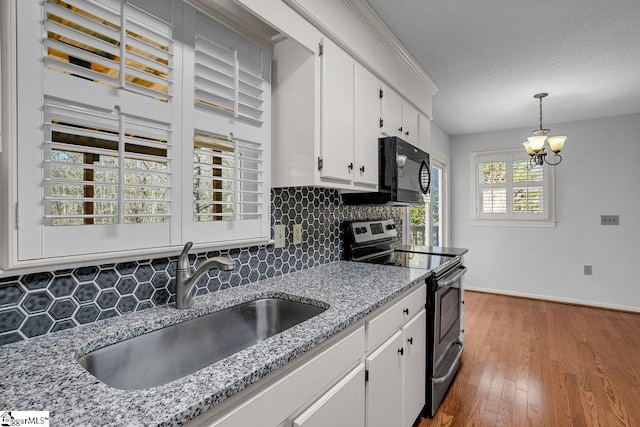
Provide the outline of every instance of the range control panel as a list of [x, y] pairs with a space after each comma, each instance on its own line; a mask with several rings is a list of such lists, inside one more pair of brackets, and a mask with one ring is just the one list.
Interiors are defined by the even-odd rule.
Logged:
[[398, 235], [395, 223], [392, 219], [388, 219], [384, 220], [351, 222], [350, 225], [352, 232], [353, 239], [355, 244], [365, 243], [385, 239], [395, 239]]

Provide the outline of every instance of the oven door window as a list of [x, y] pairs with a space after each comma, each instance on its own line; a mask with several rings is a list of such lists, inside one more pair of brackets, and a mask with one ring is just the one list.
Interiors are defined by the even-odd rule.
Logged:
[[438, 342], [441, 343], [447, 336], [453, 327], [458, 324], [460, 307], [459, 300], [459, 288], [455, 287], [450, 287], [443, 292], [440, 298], [440, 313], [438, 337]]

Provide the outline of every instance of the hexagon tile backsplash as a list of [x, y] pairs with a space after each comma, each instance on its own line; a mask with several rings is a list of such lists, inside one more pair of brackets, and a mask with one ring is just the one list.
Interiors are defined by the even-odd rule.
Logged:
[[[0, 278], [0, 345], [33, 337], [173, 302], [175, 295], [174, 281], [177, 257], [172, 257], [102, 265]], [[271, 226], [284, 223], [287, 231], [286, 238], [287, 246], [277, 249], [272, 246], [261, 246], [203, 253], [190, 256], [190, 260], [197, 265], [209, 257], [220, 256], [230, 257], [237, 261], [239, 267], [229, 272], [210, 270], [196, 285], [196, 296], [336, 261], [342, 257], [342, 233], [340, 225], [344, 220], [394, 218], [397, 224], [402, 224], [403, 214], [401, 208], [382, 206], [342, 206], [338, 190], [303, 187], [290, 188], [276, 188], [271, 190]], [[303, 241], [298, 246], [291, 243], [291, 224], [303, 224]]]

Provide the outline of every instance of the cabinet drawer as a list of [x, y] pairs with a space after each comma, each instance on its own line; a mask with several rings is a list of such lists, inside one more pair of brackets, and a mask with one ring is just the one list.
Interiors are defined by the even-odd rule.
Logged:
[[387, 309], [372, 319], [366, 322], [366, 350], [370, 351], [379, 345], [386, 338], [402, 326], [402, 324], [420, 312], [425, 305], [426, 301], [426, 285], [421, 285], [418, 289], [414, 291], [409, 295], [394, 303]]
[[365, 363], [361, 363], [333, 387], [304, 412], [293, 421], [293, 427], [324, 427], [328, 426], [337, 427], [341, 426], [348, 427], [364, 427], [365, 421]]

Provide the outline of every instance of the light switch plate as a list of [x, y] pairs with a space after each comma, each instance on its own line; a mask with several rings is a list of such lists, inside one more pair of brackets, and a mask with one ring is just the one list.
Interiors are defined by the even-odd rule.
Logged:
[[279, 224], [274, 226], [274, 238], [275, 242], [274, 247], [277, 248], [283, 248], [285, 245], [285, 234], [286, 230], [285, 225]]
[[294, 224], [293, 227], [293, 244], [301, 244], [302, 242], [302, 229], [301, 224]]

